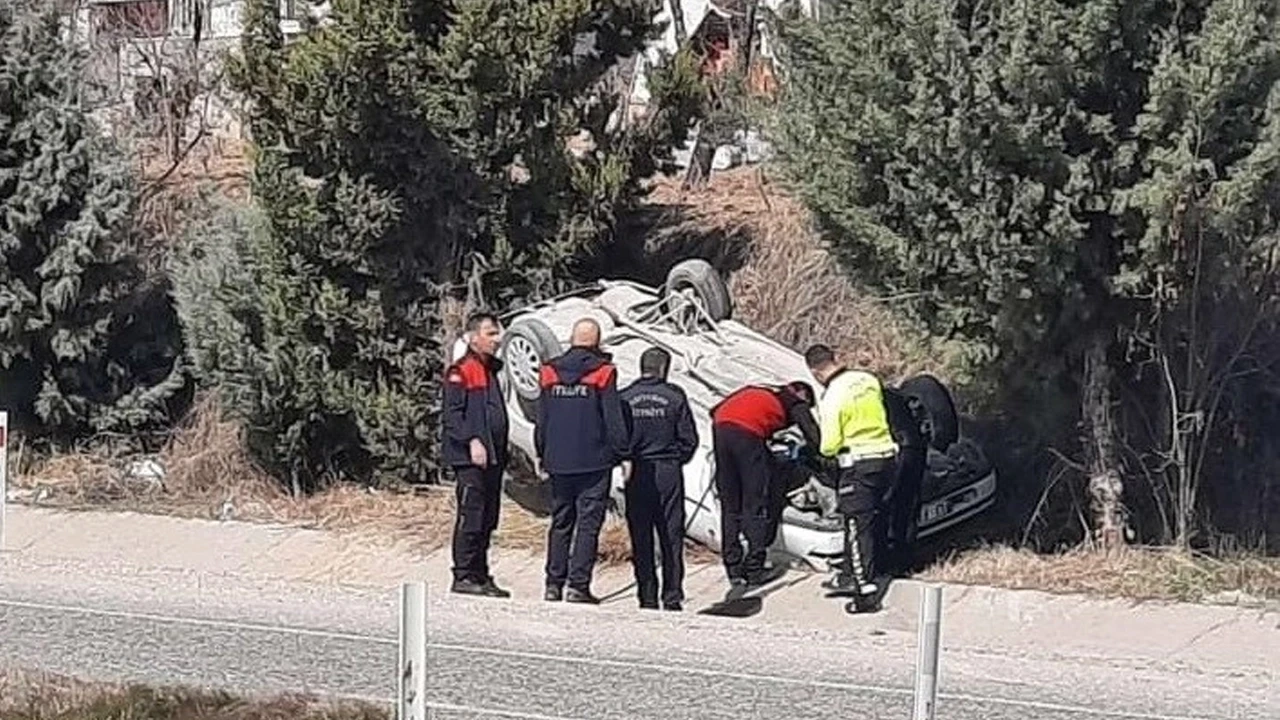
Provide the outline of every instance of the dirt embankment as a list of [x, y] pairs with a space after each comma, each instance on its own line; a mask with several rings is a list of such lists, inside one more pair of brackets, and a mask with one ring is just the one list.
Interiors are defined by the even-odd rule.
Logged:
[[[717, 259], [728, 270], [735, 318], [799, 351], [818, 341], [830, 345], [851, 365], [868, 368], [892, 382], [925, 369], [944, 378], [949, 374], [946, 357], [940, 358], [921, 334], [914, 332], [895, 310], [892, 301], [878, 298], [855, 284], [839, 266], [815, 229], [813, 219], [801, 203], [769, 179], [762, 168], [746, 167], [716, 174], [703, 189], [683, 191], [677, 178], [668, 178], [656, 184], [650, 202], [666, 209], [667, 223], [659, 225], [650, 244], [658, 251], [665, 244], [675, 244]], [[689, 241], [690, 238], [719, 238], [720, 248]]]

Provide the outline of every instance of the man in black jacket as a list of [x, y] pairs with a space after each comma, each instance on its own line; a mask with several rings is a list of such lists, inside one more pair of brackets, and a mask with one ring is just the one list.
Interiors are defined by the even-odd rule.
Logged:
[[546, 600], [598, 604], [599, 600], [589, 591], [598, 548], [598, 538], [604, 519], [612, 469], [623, 459], [627, 450], [628, 436], [617, 386], [617, 371], [609, 356], [600, 350], [601, 329], [593, 319], [579, 320], [572, 329], [571, 350], [542, 366], [540, 376], [539, 420], [535, 428], [535, 446], [542, 468], [550, 475], [552, 491], [552, 521], [548, 534], [548, 556], [546, 566]]
[[497, 374], [502, 362], [494, 357], [502, 337], [498, 318], [482, 311], [471, 316], [466, 323], [469, 340], [466, 354], [447, 369], [444, 383], [443, 461], [454, 469], [456, 480], [456, 518], [453, 534], [453, 592], [504, 598], [511, 594], [496, 585], [489, 573], [488, 556], [491, 536], [498, 523], [503, 473], [508, 460], [508, 419]]
[[658, 578], [655, 571], [654, 536], [656, 530], [662, 558], [662, 603], [665, 610], [681, 611], [683, 600], [683, 541], [685, 520], [683, 466], [691, 460], [700, 441], [686, 395], [681, 388], [667, 381], [670, 354], [657, 347], [645, 350], [640, 359], [641, 377], [621, 393], [631, 430], [628, 475], [625, 494], [627, 519], [640, 608], [657, 609], [659, 596]]
[[895, 388], [885, 387], [884, 399], [892, 436], [900, 448], [895, 464], [895, 480], [888, 498], [889, 522], [883, 524], [884, 533], [892, 529], [894, 537], [891, 544], [887, 538], [881, 537], [882, 547], [888, 548], [883, 565], [876, 570], [882, 575], [898, 575], [909, 571], [913, 561], [921, 490], [927, 463], [928, 446], [903, 394]]

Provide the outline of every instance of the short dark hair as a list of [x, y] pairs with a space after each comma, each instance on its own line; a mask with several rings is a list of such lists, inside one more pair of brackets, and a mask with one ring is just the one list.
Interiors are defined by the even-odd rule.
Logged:
[[815, 398], [814, 388], [808, 383], [803, 381], [794, 381], [786, 384], [785, 389], [794, 395], [802, 399], [810, 405], [814, 404]]
[[658, 347], [651, 347], [643, 352], [640, 358], [640, 370], [643, 375], [665, 379], [668, 374], [671, 356], [666, 350]]
[[814, 344], [805, 351], [804, 355], [807, 366], [811, 369], [817, 369], [833, 363], [837, 360], [831, 348], [823, 344]]
[[473, 332], [478, 331], [485, 321], [492, 322], [496, 327], [500, 324], [498, 318], [494, 313], [487, 311], [478, 311], [468, 315], [465, 325], [466, 331]]

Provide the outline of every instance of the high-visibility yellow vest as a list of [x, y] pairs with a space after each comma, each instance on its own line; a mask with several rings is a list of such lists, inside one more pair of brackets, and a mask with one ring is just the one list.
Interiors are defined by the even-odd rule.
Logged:
[[843, 369], [831, 377], [819, 403], [820, 428], [821, 432], [820, 453], [829, 457], [836, 456], [846, 448], [853, 459], [888, 457], [896, 454], [898, 447], [891, 434], [880, 381], [873, 375], [867, 372]]

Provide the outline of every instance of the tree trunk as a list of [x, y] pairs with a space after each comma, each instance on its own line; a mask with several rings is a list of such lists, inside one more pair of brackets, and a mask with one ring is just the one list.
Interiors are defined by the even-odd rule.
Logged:
[[678, 48], [683, 48], [688, 39], [688, 32], [685, 25], [681, 0], [670, 0], [669, 5], [672, 15], [672, 19], [676, 43]]
[[1111, 415], [1112, 399], [1111, 385], [1113, 375], [1107, 359], [1107, 343], [1104, 337], [1098, 337], [1092, 343], [1085, 357], [1082, 415], [1089, 481], [1088, 485], [1093, 523], [1094, 538], [1106, 551], [1122, 547], [1125, 543], [1125, 513], [1123, 503], [1123, 483], [1116, 446], [1114, 422]]
[[695, 139], [690, 155], [690, 164], [686, 171], [682, 184], [682, 190], [694, 190], [704, 188], [710, 180], [716, 147], [710, 140], [704, 138], [706, 124], [700, 120], [695, 127]]

